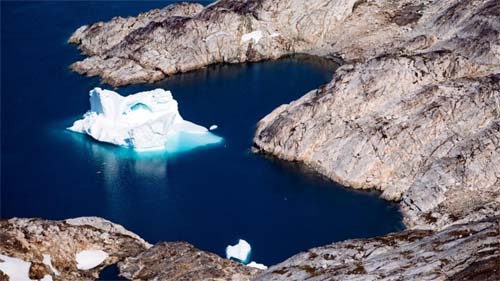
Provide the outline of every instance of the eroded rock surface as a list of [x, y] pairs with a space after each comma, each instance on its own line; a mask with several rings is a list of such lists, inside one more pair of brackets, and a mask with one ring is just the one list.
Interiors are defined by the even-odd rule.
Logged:
[[[0, 254], [20, 259], [26, 262], [31, 262], [30, 273], [30, 279], [40, 279], [47, 275], [52, 276], [53, 280], [96, 280], [102, 268], [131, 256], [135, 256], [152, 246], [141, 238], [119, 225], [110, 222], [101, 218], [91, 217], [83, 217], [61, 221], [54, 221], [38, 219], [25, 219], [15, 218], [7, 220], [0, 220]], [[95, 268], [88, 270], [78, 270], [75, 257], [77, 253], [84, 250], [104, 250], [109, 256], [105, 261]], [[49, 256], [54, 270], [44, 262], [44, 254]]]
[[346, 280], [447, 280], [500, 280], [500, 216], [485, 221], [469, 223], [464, 225], [454, 225], [442, 231], [434, 233], [430, 230], [410, 230], [377, 238], [370, 239], [352, 240], [312, 249], [306, 252], [298, 254], [282, 263], [272, 267], [255, 278], [259, 281], [298, 280]]
[[224, 280], [245, 281], [251, 280], [251, 277], [261, 271], [227, 259], [224, 259], [212, 253], [202, 251], [185, 242], [161, 242], [136, 257], [128, 258], [119, 263], [121, 275], [132, 280], [170, 280], [174, 281], [181, 280], [197, 280], [220, 281]]
[[441, 228], [452, 223], [476, 220], [485, 215], [499, 213], [500, 139], [500, 77], [496, 67], [482, 65], [462, 56], [447, 52], [432, 52], [408, 57], [385, 56], [360, 64], [343, 66], [336, 73], [335, 79], [329, 84], [304, 96], [291, 104], [282, 106], [263, 119], [259, 124], [254, 141], [258, 149], [284, 159], [304, 162], [323, 174], [347, 186], [358, 188], [376, 188], [382, 191], [382, 197], [392, 200], [401, 200], [407, 225], [411, 227]]

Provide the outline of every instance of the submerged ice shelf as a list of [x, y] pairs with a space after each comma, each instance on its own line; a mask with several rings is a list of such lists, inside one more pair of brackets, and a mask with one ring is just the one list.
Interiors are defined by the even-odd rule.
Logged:
[[84, 114], [83, 119], [77, 121], [68, 129], [75, 132], [86, 134], [99, 141], [114, 144], [120, 146], [132, 148], [139, 151], [164, 149], [170, 152], [176, 152], [188, 150], [200, 146], [218, 143], [223, 139], [210, 132], [207, 128], [185, 120], [180, 115], [177, 102], [169, 91], [158, 89], [138, 93], [124, 97], [113, 91], [96, 88], [90, 91], [90, 111]]

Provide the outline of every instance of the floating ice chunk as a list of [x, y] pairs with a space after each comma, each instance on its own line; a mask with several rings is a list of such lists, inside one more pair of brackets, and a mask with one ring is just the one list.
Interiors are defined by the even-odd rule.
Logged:
[[31, 264], [30, 262], [26, 262], [22, 260], [17, 258], [13, 258], [0, 254], [0, 271], [1, 271], [8, 276], [10, 280], [23, 281], [30, 281], [29, 275], [29, 271]]
[[241, 38], [241, 42], [243, 43], [248, 41], [253, 40], [254, 43], [258, 43], [263, 36], [263, 32], [259, 30], [244, 34]]
[[263, 264], [257, 263], [254, 261], [253, 261], [249, 263], [245, 266], [256, 268], [259, 269], [266, 270], [268, 267]]
[[99, 141], [110, 143], [121, 146], [133, 148], [137, 150], [149, 150], [164, 149], [170, 139], [178, 138], [179, 133], [185, 133], [196, 135], [199, 139], [199, 145], [205, 145], [220, 142], [222, 139], [213, 135], [204, 127], [185, 120], [179, 114], [177, 101], [172, 96], [171, 92], [160, 89], [139, 93], [124, 97], [115, 92], [96, 88], [89, 92], [91, 109], [85, 114], [81, 120], [77, 120], [69, 130], [89, 135]]
[[101, 250], [83, 250], [76, 254], [75, 258], [77, 263], [77, 268], [80, 270], [88, 270], [96, 267], [106, 260], [107, 256], [108, 257], [107, 253]]
[[218, 125], [211, 125], [209, 128], [210, 131], [216, 130], [218, 127]]
[[43, 254], [43, 264], [47, 265], [54, 273], [55, 275], [59, 275], [60, 274], [58, 270], [52, 265], [51, 260], [51, 256], [47, 254]]
[[250, 257], [251, 248], [250, 244], [246, 241], [242, 239], [239, 239], [239, 243], [233, 246], [230, 245], [226, 247], [226, 257], [229, 259], [233, 258], [243, 263], [247, 263]]

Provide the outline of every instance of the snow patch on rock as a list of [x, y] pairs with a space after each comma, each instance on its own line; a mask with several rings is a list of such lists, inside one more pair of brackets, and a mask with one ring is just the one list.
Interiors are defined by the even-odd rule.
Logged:
[[94, 268], [98, 266], [106, 260], [106, 259], [109, 255], [105, 252], [101, 250], [85, 250], [78, 252], [75, 257], [77, 264], [77, 268], [80, 270], [89, 270]]
[[257, 31], [255, 31], [242, 35], [241, 40], [242, 43], [249, 42], [247, 41], [253, 40], [254, 43], [258, 43], [262, 38], [263, 36], [263, 32], [259, 30]]
[[10, 280], [23, 281], [30, 281], [29, 275], [29, 271], [31, 264], [30, 262], [26, 262], [20, 259], [7, 256], [0, 254], [0, 270], [8, 276]]
[[51, 256], [47, 254], [43, 254], [43, 264], [47, 265], [54, 273], [55, 275], [59, 275], [60, 274], [58, 270], [53, 266], [51, 260]]

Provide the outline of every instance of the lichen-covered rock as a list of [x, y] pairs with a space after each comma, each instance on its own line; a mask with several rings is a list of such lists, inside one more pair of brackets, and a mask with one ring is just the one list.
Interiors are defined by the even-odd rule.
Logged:
[[[52, 276], [53, 280], [96, 280], [102, 268], [131, 256], [137, 255], [152, 246], [138, 236], [118, 225], [97, 217], [83, 217], [61, 221], [54, 221], [38, 219], [25, 219], [15, 218], [7, 220], [0, 220], [0, 254], [25, 261], [31, 263], [29, 275], [31, 279], [40, 279], [47, 275]], [[109, 256], [104, 262], [95, 268], [88, 270], [77, 270], [76, 254], [82, 250], [104, 250]], [[44, 255], [49, 255], [53, 269], [44, 261]]]
[[232, 260], [224, 259], [212, 253], [202, 251], [185, 242], [161, 242], [137, 256], [128, 258], [119, 263], [120, 275], [132, 280], [160, 280], [167, 281], [196, 280], [219, 281], [227, 280], [242, 281], [251, 280], [251, 277], [261, 271], [254, 268], [245, 266]]
[[471, 223], [464, 225], [454, 225], [438, 232], [434, 232], [430, 230], [410, 230], [381, 237], [369, 239], [350, 240], [326, 246], [311, 249], [306, 252], [296, 255], [256, 276], [255, 280], [259, 281], [326, 280], [475, 280], [500, 280], [500, 216], [485, 221]]

